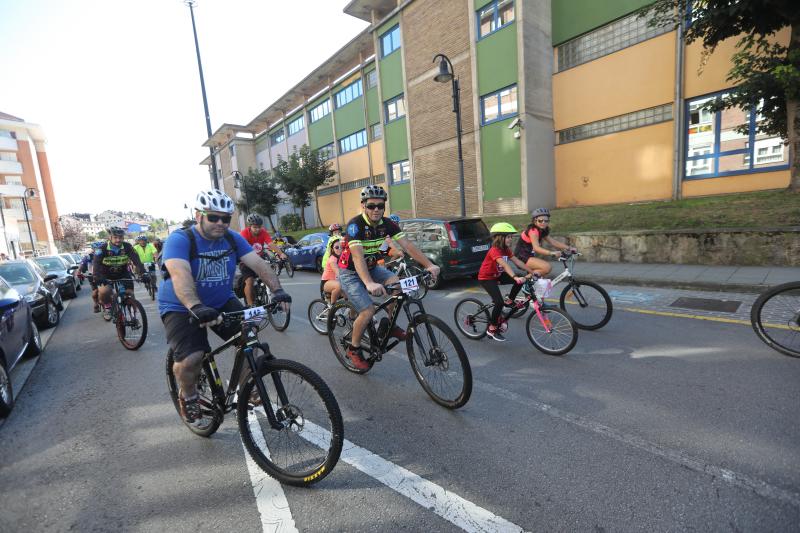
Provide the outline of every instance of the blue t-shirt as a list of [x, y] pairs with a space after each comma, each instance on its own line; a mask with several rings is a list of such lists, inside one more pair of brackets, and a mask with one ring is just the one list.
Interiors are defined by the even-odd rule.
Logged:
[[[239, 258], [253, 251], [252, 248], [242, 236], [228, 229], [237, 246], [236, 252], [225, 255], [230, 249], [230, 244], [225, 237], [212, 241], [205, 239], [192, 226], [191, 230], [196, 238], [197, 254], [205, 256], [215, 256], [220, 258], [198, 257], [191, 261], [192, 273], [196, 283], [196, 290], [199, 298], [204, 305], [217, 309], [221, 308], [230, 298], [234, 298], [233, 281], [235, 271]], [[181, 229], [169, 235], [163, 247], [163, 262], [175, 258], [188, 260], [191, 246], [189, 238]], [[159, 314], [163, 315], [169, 312], [188, 312], [186, 308], [175, 295], [172, 278], [162, 282], [158, 290]]]

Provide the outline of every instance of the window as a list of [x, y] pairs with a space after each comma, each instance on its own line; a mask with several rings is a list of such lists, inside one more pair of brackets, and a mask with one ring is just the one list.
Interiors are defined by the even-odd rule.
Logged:
[[335, 94], [335, 105], [337, 109], [349, 103], [363, 94], [361, 78], [342, 89]]
[[339, 154], [347, 153], [367, 145], [366, 131], [362, 130], [339, 140]]
[[325, 196], [338, 193], [339, 192], [339, 188], [338, 184], [333, 186], [320, 189], [317, 190], [317, 196]]
[[406, 115], [406, 110], [403, 93], [389, 100], [384, 103], [385, 115], [385, 122], [388, 123], [403, 117]]
[[477, 20], [478, 26], [478, 40], [504, 27], [513, 22], [515, 17], [513, 0], [495, 0], [478, 10]]
[[[741, 108], [730, 108], [715, 112], [706, 107], [718, 101], [726, 95], [725, 92], [688, 101], [685, 110], [687, 121], [687, 132], [685, 157], [684, 178], [706, 178], [756, 172], [769, 169], [788, 168], [788, 156], [783, 139], [763, 133], [757, 129], [760, 121], [759, 104], [752, 112]], [[747, 128], [747, 133], [739, 132], [743, 128]]]
[[618, 132], [662, 122], [672, 120], [672, 104], [666, 104], [661, 106], [646, 109], [598, 121], [561, 130], [557, 132], [557, 144], [563, 144]]
[[380, 36], [381, 46], [381, 57], [385, 57], [401, 47], [400, 38], [400, 32], [399, 25], [396, 25], [385, 33]]
[[379, 122], [370, 126], [370, 139], [373, 141], [381, 138], [382, 136], [382, 126]]
[[366, 80], [367, 90], [377, 87], [378, 81], [377, 70], [370, 70], [366, 75]]
[[364, 178], [358, 180], [341, 184], [341, 189], [343, 192], [348, 190], [359, 189], [369, 185], [371, 181], [370, 178]]
[[272, 147], [284, 141], [285, 139], [285, 132], [282, 127], [280, 130], [274, 133], [270, 134], [270, 140]]
[[322, 155], [325, 160], [329, 160], [336, 156], [335, 148], [333, 143], [324, 146], [318, 149], [319, 153]]
[[393, 163], [389, 165], [389, 177], [391, 186], [410, 182], [411, 174], [409, 161], [407, 160]]
[[304, 116], [301, 116], [296, 119], [290, 122], [289, 122], [288, 126], [289, 136], [291, 136], [297, 133], [302, 130], [303, 130], [304, 126]]
[[518, 110], [517, 99], [517, 87], [515, 85], [481, 97], [482, 121], [483, 125], [517, 115]]
[[0, 152], [0, 160], [17, 162], [18, 161], [17, 154], [13, 152]]
[[330, 101], [328, 100], [324, 101], [310, 110], [310, 123], [314, 123], [330, 113]]
[[634, 13], [571, 40], [557, 47], [558, 65], [558, 72], [614, 52], [670, 31], [671, 27], [667, 25], [655, 27], [650, 27], [646, 18]]

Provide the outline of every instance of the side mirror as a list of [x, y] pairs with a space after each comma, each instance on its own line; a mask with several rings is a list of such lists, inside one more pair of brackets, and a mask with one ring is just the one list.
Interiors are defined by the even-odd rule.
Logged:
[[58, 279], [58, 275], [54, 274], [48, 274], [50, 275], [46, 275], [43, 279], [43, 281], [48, 282], [53, 280]]
[[72, 275], [75, 271], [79, 268], [78, 265], [73, 265], [67, 269], [68, 274]]

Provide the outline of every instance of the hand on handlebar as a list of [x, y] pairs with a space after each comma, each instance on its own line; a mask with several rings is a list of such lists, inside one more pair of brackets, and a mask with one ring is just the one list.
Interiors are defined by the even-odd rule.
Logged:
[[431, 264], [430, 266], [426, 268], [426, 271], [430, 272], [432, 277], [433, 281], [436, 281], [440, 273], [440, 267], [435, 264]]
[[190, 309], [190, 313], [198, 322], [200, 327], [214, 326], [222, 322], [222, 317], [217, 310], [201, 304], [196, 304]]
[[385, 287], [381, 284], [373, 282], [370, 282], [365, 285], [369, 293], [373, 296], [382, 296], [386, 295]]

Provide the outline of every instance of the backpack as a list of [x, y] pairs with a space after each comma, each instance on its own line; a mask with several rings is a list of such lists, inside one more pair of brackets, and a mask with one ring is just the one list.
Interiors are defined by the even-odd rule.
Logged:
[[[226, 258], [228, 256], [232, 253], [235, 253], [237, 249], [237, 244], [232, 234], [226, 230], [225, 237], [230, 247], [230, 249], [225, 254], [217, 256], [211, 256], [198, 253], [196, 238], [193, 232], [191, 228], [182, 229], [176, 231], [181, 231], [186, 235], [190, 242], [190, 250], [188, 260], [190, 264], [194, 259], [201, 258], [214, 261]], [[161, 266], [162, 278], [166, 281], [170, 276], [165, 264], [163, 262]]]

